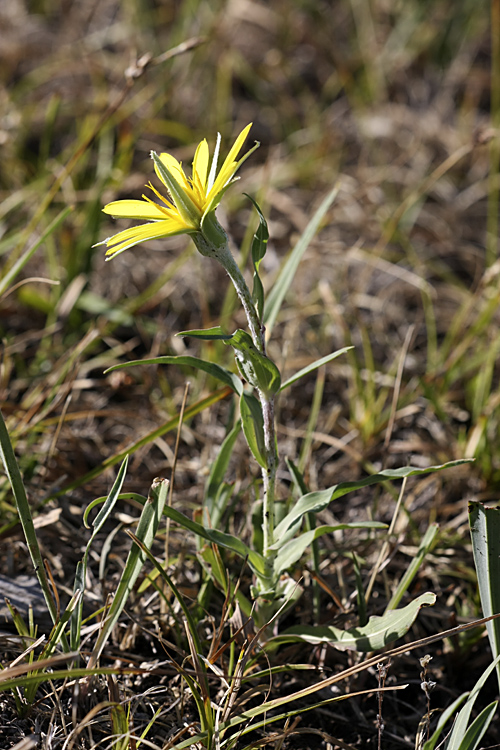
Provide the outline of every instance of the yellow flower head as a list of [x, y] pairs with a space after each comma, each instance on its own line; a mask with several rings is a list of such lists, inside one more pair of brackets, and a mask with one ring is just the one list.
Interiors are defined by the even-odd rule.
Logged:
[[109, 259], [141, 242], [185, 233], [190, 234], [202, 233], [214, 222], [206, 221], [218, 206], [224, 193], [236, 178], [234, 176], [239, 167], [258, 146], [258, 142], [243, 158], [236, 160], [251, 127], [250, 123], [238, 136], [217, 175], [217, 166], [220, 144], [219, 134], [209, 171], [209, 150], [206, 138], [198, 145], [193, 161], [191, 178], [186, 177], [181, 164], [172, 155], [165, 153], [158, 155], [152, 152], [156, 174], [168, 190], [168, 197], [164, 197], [150, 182], [148, 186], [162, 203], [158, 203], [143, 194], [143, 200], [125, 200], [115, 201], [106, 205], [102, 211], [116, 218], [145, 219], [147, 223], [121, 231], [100, 243], [107, 246], [106, 254]]

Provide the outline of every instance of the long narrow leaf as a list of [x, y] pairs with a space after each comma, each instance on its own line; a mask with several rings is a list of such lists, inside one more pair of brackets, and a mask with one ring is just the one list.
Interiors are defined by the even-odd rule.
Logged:
[[428, 553], [439, 528], [437, 524], [431, 524], [424, 535], [419, 546], [417, 553], [413, 558], [409, 566], [398, 585], [391, 598], [386, 608], [386, 611], [396, 608], [400, 602], [418, 571], [425, 557]]
[[171, 589], [181, 608], [196, 646], [197, 652], [201, 654], [202, 650], [201, 640], [199, 640], [197, 628], [190, 611], [186, 604], [182, 595], [171, 578], [163, 567], [148, 548], [133, 532], [129, 531], [128, 534], [142, 551], [144, 555], [153, 565], [159, 574]]
[[[46, 573], [33, 522], [32, 514], [21, 475], [3, 416], [0, 410], [0, 456], [11, 485], [23, 531], [34, 568], [43, 593], [48, 610], [55, 625], [57, 621], [57, 611]], [[69, 648], [65, 637], [62, 633], [62, 641], [64, 649], [68, 652]]]
[[275, 543], [270, 549], [278, 549], [279, 551], [274, 562], [274, 568], [275, 576], [278, 576], [292, 565], [299, 560], [303, 553], [311, 543], [325, 534], [344, 529], [384, 529], [388, 526], [383, 523], [371, 521], [357, 522], [318, 526], [301, 534], [298, 538], [294, 538], [280, 547], [280, 542]]
[[260, 554], [252, 550], [240, 539], [230, 534], [212, 529], [206, 528], [194, 521], [172, 507], [166, 506], [164, 509], [164, 514], [183, 527], [197, 535], [207, 540], [232, 551], [244, 558], [248, 558], [248, 562], [253, 571], [260, 576], [264, 575], [266, 570], [264, 559]]
[[445, 726], [455, 715], [458, 709], [467, 698], [469, 694], [467, 693], [463, 693], [449, 706], [444, 710], [440, 717], [436, 728], [430, 738], [424, 744], [420, 750], [434, 750], [434, 749]]
[[220, 325], [207, 329], [198, 329], [186, 330], [176, 333], [176, 337], [192, 337], [197, 339], [210, 341], [219, 340], [229, 340], [232, 338], [232, 334], [228, 334], [224, 332]]
[[[484, 616], [486, 617], [500, 612], [500, 510], [496, 508], [487, 508], [479, 502], [469, 502], [469, 516], [474, 560], [477, 573], [480, 598]], [[489, 622], [486, 626], [493, 656], [497, 657], [500, 653], [500, 624], [497, 619]], [[500, 664], [496, 671], [500, 686]]]
[[75, 208], [70, 206], [62, 210], [55, 218], [34, 244], [27, 250], [22, 255], [7, 272], [3, 279], [0, 280], [0, 297], [3, 295], [9, 286], [38, 249]]
[[242, 426], [245, 437], [252, 454], [261, 467], [266, 468], [267, 462], [264, 433], [264, 423], [261, 404], [252, 393], [243, 392], [240, 399], [240, 413], [242, 422]]
[[[128, 456], [126, 456], [117, 474], [117, 476], [111, 490], [102, 507], [93, 522], [93, 531], [84, 553], [82, 560], [78, 562], [74, 584], [74, 593], [80, 591], [82, 595], [78, 604], [72, 616], [71, 623], [71, 650], [77, 650], [80, 645], [80, 639], [83, 608], [83, 593], [85, 589], [87, 570], [88, 557], [92, 543], [111, 513], [120, 494], [125, 479], [128, 463]], [[85, 522], [87, 514], [87, 510], [84, 514], [84, 522]], [[91, 502], [91, 507], [95, 504]]]
[[459, 747], [459, 750], [476, 750], [481, 740], [488, 728], [492, 720], [498, 706], [498, 701], [493, 701], [480, 713], [469, 727]]
[[126, 475], [128, 464], [128, 455], [127, 455], [121, 465], [111, 490], [104, 504], [92, 523], [93, 529], [91, 540], [97, 535], [108, 518], [120, 494]]
[[254, 270], [253, 283], [252, 298], [257, 310], [258, 318], [263, 319], [264, 307], [264, 290], [262, 282], [259, 276], [259, 266], [266, 253], [269, 236], [269, 232], [267, 222], [259, 206], [253, 198], [245, 194], [253, 204], [259, 216], [259, 226], [254, 235], [251, 251]]
[[[52, 656], [55, 649], [61, 640], [66, 626], [73, 614], [76, 606], [77, 608], [82, 598], [82, 591], [77, 591], [72, 597], [65, 611], [57, 623], [52, 630], [48, 641], [39, 659], [39, 663], [43, 660], [48, 659]], [[38, 685], [34, 683], [25, 688], [25, 698], [26, 702], [29, 706], [33, 703]], [[34, 664], [34, 671], [40, 671], [36, 661]]]
[[[232, 454], [235, 443], [241, 431], [241, 420], [238, 420], [234, 426], [226, 436], [212, 465], [210, 471], [206, 484], [204, 496], [204, 508], [208, 513], [211, 523], [215, 528], [219, 527], [220, 518], [226, 503], [230, 495], [229, 485], [224, 484], [224, 479]], [[226, 498], [222, 504], [218, 500], [223, 497]], [[209, 519], [204, 519], [205, 524]], [[229, 492], [223, 492], [227, 488]]]
[[411, 466], [385, 470], [360, 480], [341, 483], [322, 491], [312, 492], [301, 497], [292, 510], [280, 523], [275, 530], [275, 538], [281, 538], [287, 530], [298, 523], [307, 512], [318, 512], [324, 509], [335, 499], [361, 488], [393, 479], [400, 479], [411, 476], [416, 476], [439, 471], [469, 462], [468, 458], [436, 466], [423, 468], [411, 467]]
[[[94, 667], [107, 641], [112, 630], [118, 619], [137, 580], [145, 559], [144, 553], [135, 543], [130, 551], [112, 603], [106, 619], [98, 637], [89, 661], [89, 669]], [[144, 506], [140, 517], [136, 535], [146, 547], [150, 547], [156, 534], [160, 520], [162, 516], [167, 496], [168, 480], [164, 479], [155, 479], [152, 484], [148, 500]]]
[[328, 355], [318, 360], [303, 368], [292, 376], [281, 385], [280, 392], [284, 390], [301, 378], [333, 360], [337, 358], [337, 357], [354, 348], [351, 346], [347, 346]]
[[295, 247], [280, 270], [279, 275], [267, 299], [264, 320], [268, 335], [270, 335], [284, 299], [291, 285], [300, 262], [311, 241], [317, 232], [322, 220], [338, 194], [339, 188], [337, 183], [324, 199], [307, 226]]
[[105, 371], [105, 374], [112, 371], [138, 365], [149, 365], [154, 364], [158, 365], [175, 364], [181, 366], [190, 366], [205, 372], [228, 386], [239, 395], [241, 395], [243, 388], [241, 381], [238, 376], [215, 363], [209, 362], [196, 357], [188, 356], [161, 356], [153, 358], [133, 361], [112, 366]]
[[466, 702], [459, 713], [456, 719], [451, 733], [445, 745], [445, 750], [464, 750], [461, 743], [467, 731], [470, 716], [475, 702], [479, 693], [492, 671], [496, 668], [500, 661], [500, 655], [498, 655], [483, 673], [470, 693]]
[[352, 650], [364, 652], [377, 651], [404, 635], [412, 625], [421, 607], [433, 605], [436, 599], [436, 595], [430, 592], [426, 592], [399, 610], [392, 610], [381, 616], [372, 616], [364, 627], [353, 628], [348, 630], [344, 630], [331, 626], [315, 626], [297, 625], [286, 630], [280, 635], [270, 639], [269, 643], [276, 645], [288, 642], [304, 642], [315, 644], [326, 643], [340, 650]]

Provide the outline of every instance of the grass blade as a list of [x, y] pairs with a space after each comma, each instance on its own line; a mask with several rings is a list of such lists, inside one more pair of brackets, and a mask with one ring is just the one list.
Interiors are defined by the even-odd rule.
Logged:
[[112, 371], [132, 366], [157, 364], [162, 365], [168, 364], [185, 365], [190, 366], [203, 371], [222, 382], [240, 395], [243, 389], [241, 381], [238, 376], [215, 363], [209, 362], [196, 357], [187, 356], [161, 356], [149, 359], [137, 360], [113, 366], [106, 370], [105, 374]]
[[[469, 502], [469, 519], [473, 549], [474, 560], [477, 573], [480, 598], [484, 616], [486, 617], [500, 612], [500, 510], [496, 508], [487, 508], [479, 502]], [[500, 655], [500, 623], [496, 620], [491, 620], [486, 626], [492, 652], [494, 659]], [[500, 686], [500, 664], [497, 668], [497, 675]]]
[[[75, 595], [79, 589], [82, 595], [77, 605], [71, 620], [71, 650], [78, 650], [80, 643], [80, 638], [83, 607], [83, 595], [86, 580], [88, 555], [92, 544], [96, 536], [109, 516], [120, 494], [125, 479], [128, 463], [128, 455], [123, 461], [111, 490], [102, 507], [93, 522], [93, 531], [85, 550], [83, 558], [77, 565], [74, 586]], [[84, 513], [84, 523], [88, 514], [88, 508]], [[94, 504], [95, 503], [91, 503], [91, 508]]]
[[421, 468], [408, 466], [395, 469], [384, 470], [360, 480], [340, 483], [325, 490], [309, 493], [300, 498], [293, 508], [275, 529], [275, 537], [281, 539], [287, 530], [296, 525], [307, 512], [318, 512], [324, 509], [334, 500], [358, 489], [392, 479], [403, 479], [410, 476], [417, 476], [453, 467], [471, 461], [468, 459], [463, 459], [436, 466]]
[[416, 556], [412, 560], [412, 561], [395, 590], [386, 608], [386, 611], [394, 609], [397, 607], [419, 569], [425, 557], [428, 553], [439, 528], [437, 524], [431, 524], [424, 535], [419, 546]]
[[[92, 669], [95, 665], [124, 607], [142, 568], [145, 558], [145, 554], [135, 543], [130, 551], [112, 603], [105, 622], [100, 632], [87, 666]], [[138, 526], [136, 536], [149, 548], [154, 540], [166, 501], [169, 482], [165, 479], [155, 479], [152, 484], [147, 503], [143, 507]]]
[[[36, 574], [42, 590], [48, 610], [55, 625], [58, 619], [56, 605], [53, 598], [35, 531], [31, 510], [27, 497], [25, 488], [3, 416], [0, 410], [0, 455], [7, 475], [11, 485], [23, 531]], [[61, 634], [62, 643], [65, 650], [69, 649], [65, 636]]]
[[337, 357], [354, 348], [353, 346], [346, 346], [314, 362], [297, 372], [281, 385], [280, 392], [288, 387], [304, 376], [333, 360], [337, 358]]
[[480, 691], [486, 682], [487, 679], [495, 667], [497, 667], [500, 661], [500, 654], [494, 660], [487, 668], [479, 679], [470, 693], [466, 702], [459, 713], [454, 723], [451, 734], [445, 746], [445, 750], [466, 750], [462, 746], [462, 742], [466, 735], [467, 727], [472, 709]]
[[493, 701], [480, 713], [469, 727], [462, 742], [459, 747], [459, 750], [474, 750], [478, 747], [479, 743], [487, 730], [492, 720], [498, 705], [498, 701]]
[[74, 209], [70, 206], [62, 210], [36, 242], [19, 258], [0, 281], [0, 297], [4, 294], [7, 289], [37, 250], [58, 227]]
[[295, 247], [288, 257], [281, 269], [278, 277], [266, 301], [266, 307], [264, 315], [264, 322], [266, 326], [268, 336], [270, 336], [284, 299], [293, 281], [295, 274], [305, 252], [316, 233], [323, 218], [335, 199], [339, 191], [339, 187], [337, 183], [323, 200], [316, 212], [310, 221]]

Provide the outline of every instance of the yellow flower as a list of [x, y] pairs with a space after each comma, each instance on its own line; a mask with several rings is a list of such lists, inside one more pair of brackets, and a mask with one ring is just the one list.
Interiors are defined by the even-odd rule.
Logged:
[[241, 160], [237, 158], [252, 124], [248, 124], [238, 136], [217, 175], [217, 165], [220, 143], [219, 133], [209, 172], [209, 150], [206, 138], [198, 145], [193, 161], [191, 178], [186, 177], [181, 164], [171, 155], [166, 153], [158, 154], [151, 152], [156, 174], [168, 190], [168, 197], [164, 197], [150, 182], [148, 186], [162, 203], [156, 202], [143, 194], [143, 200], [120, 200], [107, 204], [102, 211], [116, 218], [145, 219], [148, 223], [126, 229], [99, 243], [107, 246], [108, 260], [135, 245], [149, 240], [187, 233], [200, 240], [202, 244], [207, 241], [210, 246], [221, 240], [222, 228], [217, 224], [214, 213], [225, 191], [235, 180], [235, 173], [248, 156], [259, 146], [258, 142]]

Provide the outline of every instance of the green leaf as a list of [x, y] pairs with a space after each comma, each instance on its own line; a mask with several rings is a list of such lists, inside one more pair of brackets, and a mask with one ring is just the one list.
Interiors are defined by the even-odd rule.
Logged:
[[[126, 456], [120, 467], [110, 492], [92, 523], [93, 531], [85, 550], [82, 560], [78, 562], [75, 577], [73, 592], [80, 591], [82, 595], [73, 613], [71, 620], [71, 650], [78, 650], [80, 646], [81, 623], [82, 619], [85, 585], [87, 574], [88, 557], [92, 543], [111, 513], [121, 492], [126, 475], [128, 463], [128, 456]], [[102, 497], [90, 503], [84, 512], [83, 517], [84, 525], [88, 528], [87, 520], [89, 512], [101, 502]]]
[[254, 573], [261, 577], [266, 573], [266, 567], [264, 558], [259, 554], [251, 549], [239, 538], [227, 533], [204, 527], [170, 506], [164, 507], [164, 514], [178, 524], [202, 538], [234, 552], [243, 558], [247, 558], [250, 566]]
[[296, 464], [288, 457], [286, 457], [285, 460], [288, 468], [290, 472], [293, 483], [297, 493], [301, 493], [304, 495], [308, 493], [308, 489], [306, 484], [304, 480], [304, 476]]
[[[93, 531], [90, 542], [100, 530], [109, 516], [120, 494], [126, 475], [128, 464], [128, 455], [127, 455], [121, 465], [114, 483], [111, 490], [102, 507], [92, 523]], [[85, 520], [88, 516], [88, 508], [83, 515]], [[91, 503], [89, 508], [95, 504]]]
[[272, 550], [279, 550], [274, 562], [274, 568], [275, 576], [277, 577], [299, 560], [303, 553], [312, 542], [325, 534], [344, 529], [384, 529], [388, 527], [384, 523], [369, 521], [358, 522], [319, 526], [301, 534], [298, 538], [294, 538], [283, 545], [281, 540], [273, 544], [270, 548]]
[[[89, 669], [94, 667], [125, 605], [139, 575], [146, 557], [144, 552], [134, 543], [130, 551], [111, 605], [96, 642], [89, 661]], [[137, 529], [136, 536], [148, 549], [152, 544], [161, 518], [164, 510], [169, 482], [165, 479], [155, 479], [152, 484], [148, 498], [142, 510]]]
[[243, 431], [250, 449], [254, 457], [261, 467], [265, 468], [267, 465], [264, 434], [264, 426], [262, 410], [261, 406], [258, 400], [251, 394], [243, 392], [240, 399], [240, 409]]
[[463, 743], [467, 736], [468, 724], [472, 709], [480, 691], [491, 673], [498, 665], [500, 661], [500, 655], [498, 655], [483, 673], [470, 693], [465, 704], [460, 711], [454, 722], [452, 730], [445, 745], [445, 750], [474, 750], [477, 744], [464, 745]]
[[[49, 612], [54, 625], [58, 620], [58, 614], [46, 572], [33, 521], [31, 509], [27, 496], [23, 481], [3, 416], [0, 410], [0, 457], [11, 486], [27, 546]], [[68, 651], [69, 647], [63, 633], [62, 638], [64, 650]]]
[[252, 252], [252, 261], [257, 268], [266, 253], [269, 234], [267, 222], [257, 202], [249, 195], [245, 193], [244, 195], [251, 201], [257, 212], [259, 217], [259, 226], [254, 235], [251, 252]]
[[[75, 608], [82, 599], [82, 592], [77, 590], [73, 595], [64, 612], [50, 633], [49, 639], [38, 660], [43, 660], [51, 657], [56, 647], [61, 640], [67, 624], [74, 612]], [[31, 686], [26, 686], [24, 696], [26, 703], [30, 706], [34, 701], [37, 689], [36, 683], [32, 683]], [[35, 661], [34, 666], [37, 665]]]
[[259, 320], [262, 320], [264, 312], [264, 306], [265, 294], [263, 284], [257, 272], [258, 271], [254, 271], [253, 281], [252, 296], [252, 300], [255, 306]]
[[498, 701], [493, 701], [480, 713], [469, 727], [462, 741], [459, 746], [459, 750], [475, 750], [478, 746], [481, 740], [488, 728], [496, 711], [498, 705]]
[[242, 376], [251, 386], [260, 390], [268, 397], [277, 393], [281, 384], [281, 378], [279, 370], [273, 361], [257, 350], [250, 335], [239, 328], [232, 336], [230, 341], [225, 342], [233, 347], [238, 367]]
[[252, 299], [256, 307], [258, 316], [262, 321], [264, 310], [264, 289], [258, 272], [261, 260], [265, 257], [269, 235], [267, 223], [265, 218], [259, 206], [253, 198], [245, 194], [253, 204], [259, 216], [259, 225], [254, 235], [251, 251], [254, 270], [253, 282]]
[[281, 268], [277, 279], [267, 299], [264, 321], [269, 336], [270, 335], [284, 299], [291, 285], [297, 269], [304, 254], [317, 231], [323, 218], [338, 194], [339, 188], [337, 183], [324, 199], [304, 231], [297, 244]]
[[167, 584], [170, 587], [182, 610], [191, 634], [196, 644], [198, 652], [201, 653], [202, 649], [201, 641], [199, 640], [198, 631], [189, 608], [186, 604], [182, 596], [172, 580], [169, 576], [160, 562], [156, 558], [146, 545], [135, 535], [130, 531], [128, 531], [129, 535], [142, 551], [144, 555], [153, 565], [160, 576]]
[[[474, 560], [477, 573], [479, 590], [484, 618], [500, 612], [500, 508], [487, 508], [479, 502], [469, 502], [469, 521], [470, 525]], [[486, 623], [488, 635], [493, 656], [497, 657], [500, 653], [500, 622], [496, 619]], [[496, 671], [500, 686], [500, 664]]]
[[16, 277], [25, 266], [41, 245], [45, 243], [47, 239], [67, 217], [74, 209], [74, 206], [69, 206], [60, 212], [32, 246], [30, 245], [24, 253], [8, 270], [0, 281], [0, 297], [2, 297], [7, 289], [14, 281]]
[[378, 651], [405, 634], [412, 625], [421, 607], [432, 605], [436, 602], [436, 595], [430, 592], [423, 594], [402, 609], [390, 611], [382, 616], [372, 616], [366, 626], [344, 630], [330, 626], [312, 626], [300, 625], [289, 628], [277, 637], [270, 639], [269, 644], [273, 645], [289, 642], [306, 642], [316, 645], [320, 643], [327, 643], [340, 650], [354, 650], [363, 652]]
[[454, 716], [461, 704], [465, 701], [469, 694], [467, 693], [463, 693], [441, 714], [436, 729], [430, 738], [423, 744], [422, 750], [433, 750], [447, 722]]
[[245, 617], [252, 617], [254, 608], [251, 601], [241, 591], [241, 589], [235, 586], [236, 582], [232, 577], [227, 578], [227, 571], [221, 560], [220, 553], [217, 547], [211, 544], [204, 544], [197, 554], [200, 562], [211, 579], [216, 582], [225, 595], [234, 596], [236, 601], [239, 605]]
[[206, 484], [204, 498], [204, 504], [209, 513], [214, 526], [218, 527], [218, 523], [213, 517], [213, 511], [216, 499], [219, 495], [220, 488], [223, 484], [226, 473], [236, 440], [241, 431], [242, 425], [239, 419], [232, 429], [226, 436], [220, 448], [217, 456], [212, 464]]
[[216, 326], [208, 329], [196, 329], [179, 332], [175, 335], [179, 337], [186, 336], [197, 338], [203, 340], [229, 340], [232, 338], [232, 334], [226, 334], [220, 326]]
[[285, 389], [304, 376], [333, 360], [337, 358], [337, 357], [354, 348], [353, 346], [349, 346], [343, 348], [316, 361], [307, 366], [296, 373], [281, 385], [280, 392]]
[[429, 527], [424, 535], [419, 546], [416, 556], [412, 558], [411, 562], [393, 594], [386, 608], [386, 611], [397, 607], [410, 585], [413, 579], [417, 573], [425, 557], [431, 548], [435, 537], [439, 528], [438, 524], [433, 523]]
[[153, 364], [157, 365], [174, 364], [181, 366], [190, 366], [207, 373], [227, 385], [239, 395], [241, 395], [243, 388], [241, 381], [237, 375], [216, 364], [191, 356], [160, 356], [154, 358], [134, 361], [112, 366], [105, 371], [105, 374], [112, 371], [138, 365], [149, 365]]
[[275, 538], [281, 538], [287, 530], [300, 521], [307, 512], [318, 512], [324, 509], [335, 499], [361, 488], [393, 479], [402, 479], [409, 476], [417, 476], [438, 471], [465, 463], [469, 463], [471, 459], [462, 459], [457, 461], [453, 461], [442, 465], [423, 468], [411, 467], [411, 466], [385, 470], [360, 480], [341, 483], [322, 491], [312, 492], [301, 497], [290, 512], [275, 529]]

